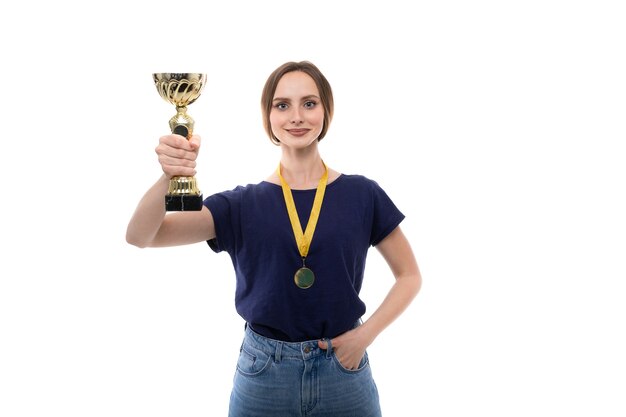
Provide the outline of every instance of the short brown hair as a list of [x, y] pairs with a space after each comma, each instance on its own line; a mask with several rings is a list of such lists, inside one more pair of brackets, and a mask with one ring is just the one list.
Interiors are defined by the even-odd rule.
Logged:
[[310, 76], [314, 81], [318, 89], [322, 106], [324, 110], [324, 121], [322, 129], [317, 139], [319, 143], [325, 135], [333, 118], [334, 104], [332, 90], [330, 84], [322, 73], [315, 65], [308, 61], [303, 61], [299, 62], [287, 62], [279, 67], [271, 73], [267, 80], [263, 89], [261, 100], [261, 105], [264, 128], [270, 139], [274, 144], [279, 145], [280, 141], [276, 138], [271, 129], [270, 116], [272, 108], [274, 95], [279, 81], [286, 74], [290, 72], [299, 71], [303, 72]]

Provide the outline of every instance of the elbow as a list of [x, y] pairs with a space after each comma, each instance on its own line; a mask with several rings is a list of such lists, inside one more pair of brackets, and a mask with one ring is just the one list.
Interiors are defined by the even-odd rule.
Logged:
[[414, 280], [414, 295], [416, 296], [420, 291], [422, 287], [422, 278], [420, 273], [419, 272], [416, 276], [416, 277]]
[[416, 273], [408, 275], [406, 281], [408, 288], [412, 298], [416, 297], [420, 291], [422, 287], [422, 277], [418, 269]]
[[139, 242], [127, 241], [129, 244], [138, 248], [142, 248], [141, 249], [149, 247], [147, 246], [149, 245]]
[[133, 246], [140, 248], [146, 248], [148, 245], [143, 242], [135, 240], [132, 239], [127, 237], [126, 242], [127, 240], [127, 243]]
[[126, 236], [126, 242], [131, 245], [140, 248], [145, 248], [149, 246], [149, 243], [146, 241], [138, 238], [138, 237], [127, 231]]
[[419, 293], [422, 287], [422, 275], [419, 267], [416, 264], [414, 274], [414, 282], [415, 294]]

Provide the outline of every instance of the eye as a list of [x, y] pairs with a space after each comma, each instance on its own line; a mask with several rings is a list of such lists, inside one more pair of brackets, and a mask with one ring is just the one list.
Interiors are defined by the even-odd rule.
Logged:
[[286, 103], [282, 102], [275, 103], [273, 107], [278, 109], [279, 110], [284, 110], [288, 108], [288, 105]]
[[317, 104], [317, 102], [309, 100], [304, 103], [304, 107], [308, 109], [310, 109], [314, 108]]

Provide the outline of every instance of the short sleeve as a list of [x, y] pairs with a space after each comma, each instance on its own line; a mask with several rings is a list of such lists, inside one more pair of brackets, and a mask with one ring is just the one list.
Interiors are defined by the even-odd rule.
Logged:
[[214, 252], [229, 251], [234, 247], [236, 234], [239, 227], [240, 216], [239, 215], [241, 204], [241, 188], [237, 187], [236, 189], [211, 195], [205, 199], [203, 203], [210, 211], [214, 220], [216, 238], [207, 241], [208, 245]]
[[375, 246], [391, 233], [405, 218], [404, 214], [399, 210], [384, 190], [374, 181], [372, 181], [372, 189], [373, 208], [372, 225], [370, 237], [370, 245]]

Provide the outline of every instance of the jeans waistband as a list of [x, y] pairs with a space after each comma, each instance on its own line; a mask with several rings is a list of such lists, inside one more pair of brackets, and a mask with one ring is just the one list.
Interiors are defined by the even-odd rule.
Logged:
[[[305, 360], [322, 355], [326, 355], [329, 359], [333, 353], [331, 340], [327, 338], [317, 340], [311, 340], [300, 342], [289, 342], [272, 339], [264, 336], [254, 331], [249, 324], [245, 326], [245, 336], [243, 346], [247, 344], [268, 354], [274, 356], [276, 362], [280, 362], [281, 358], [299, 358]], [[318, 340], [323, 340], [327, 342], [328, 349], [321, 349], [318, 344]], [[353, 328], [357, 328], [363, 322], [359, 319], [355, 324]]]
[[325, 355], [329, 357], [332, 353], [332, 347], [329, 339], [324, 339], [329, 345], [329, 349], [325, 350], [318, 347], [318, 340], [311, 340], [300, 342], [287, 342], [268, 338], [259, 334], [252, 330], [250, 326], [246, 326], [243, 346], [249, 345], [266, 353], [273, 356], [276, 362], [280, 362], [284, 358], [297, 358], [305, 360], [313, 358], [321, 355]]

